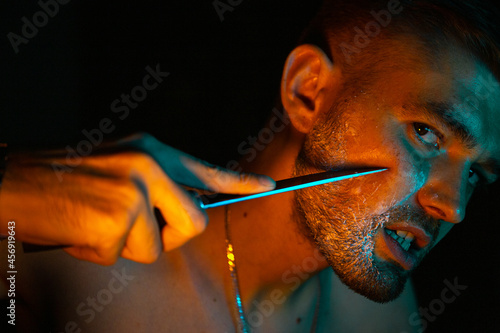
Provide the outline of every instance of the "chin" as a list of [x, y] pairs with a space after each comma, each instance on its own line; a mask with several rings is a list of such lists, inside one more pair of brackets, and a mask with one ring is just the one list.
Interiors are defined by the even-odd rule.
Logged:
[[394, 300], [400, 296], [404, 289], [409, 275], [407, 271], [400, 269], [389, 263], [384, 263], [378, 262], [378, 267], [370, 267], [367, 269], [360, 268], [359, 266], [352, 269], [348, 269], [344, 266], [339, 267], [340, 265], [334, 263], [330, 264], [334, 271], [340, 279], [348, 288], [361, 295], [377, 303], [386, 303]]

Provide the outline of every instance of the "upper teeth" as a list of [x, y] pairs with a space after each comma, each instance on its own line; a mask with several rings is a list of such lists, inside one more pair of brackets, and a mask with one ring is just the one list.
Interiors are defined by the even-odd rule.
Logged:
[[412, 233], [407, 231], [398, 230], [397, 229], [395, 233], [393, 230], [386, 229], [388, 234], [400, 244], [405, 251], [409, 249], [411, 244], [415, 237]]

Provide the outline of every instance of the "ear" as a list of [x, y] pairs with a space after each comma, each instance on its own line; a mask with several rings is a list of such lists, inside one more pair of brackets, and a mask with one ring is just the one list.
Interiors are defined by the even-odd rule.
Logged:
[[309, 132], [312, 128], [319, 115], [323, 112], [325, 107], [329, 108], [340, 83], [340, 71], [319, 47], [312, 45], [306, 44], [299, 46], [292, 51], [288, 57], [285, 66], [281, 83], [281, 98], [283, 105], [289, 116], [291, 123], [297, 131], [305, 134]]

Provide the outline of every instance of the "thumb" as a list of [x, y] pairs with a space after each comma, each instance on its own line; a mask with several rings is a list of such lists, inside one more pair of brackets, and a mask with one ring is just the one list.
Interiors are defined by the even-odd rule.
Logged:
[[276, 185], [273, 179], [267, 176], [248, 173], [242, 173], [216, 166], [198, 160], [186, 159], [183, 163], [187, 169], [189, 169], [209, 190], [220, 193], [239, 194], [243, 194], [256, 193], [266, 191], [273, 189]]

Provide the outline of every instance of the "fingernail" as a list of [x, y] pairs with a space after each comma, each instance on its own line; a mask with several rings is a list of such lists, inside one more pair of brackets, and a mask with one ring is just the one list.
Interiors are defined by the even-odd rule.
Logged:
[[270, 189], [273, 189], [276, 185], [274, 181], [274, 180], [269, 177], [260, 177], [259, 179], [259, 183], [264, 186]]

